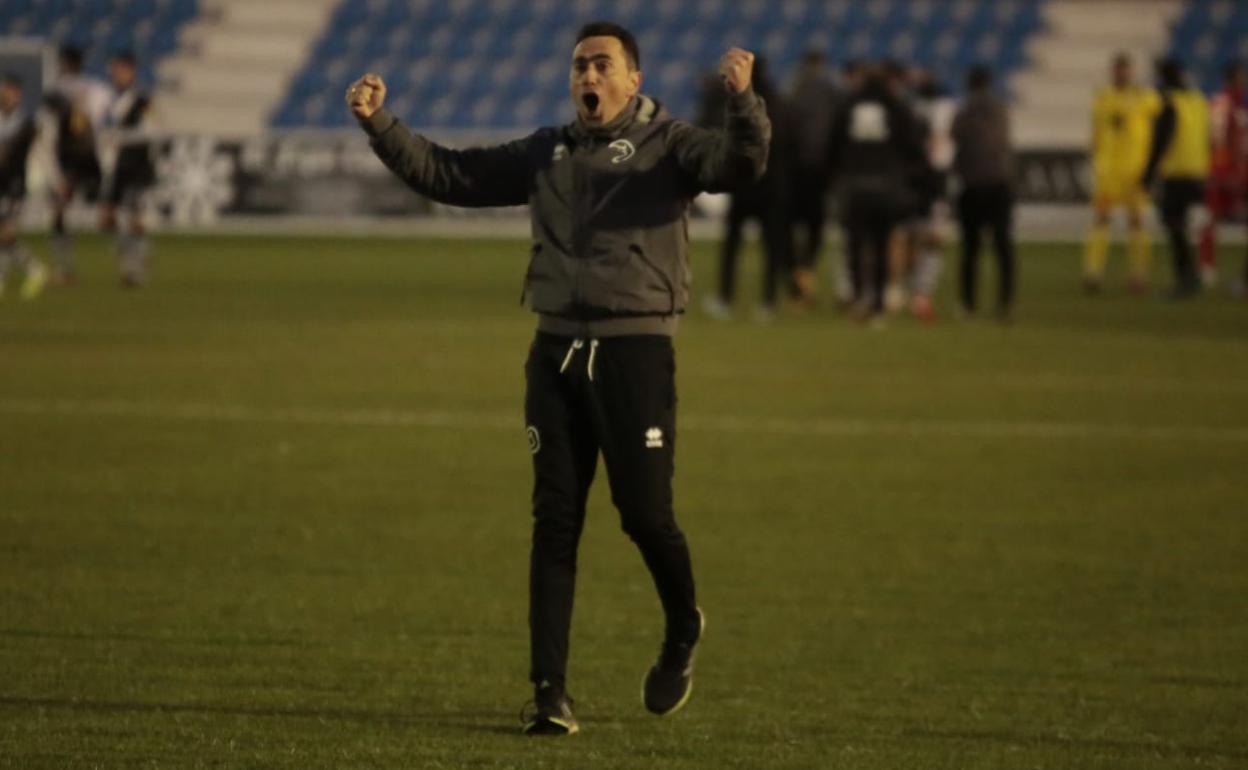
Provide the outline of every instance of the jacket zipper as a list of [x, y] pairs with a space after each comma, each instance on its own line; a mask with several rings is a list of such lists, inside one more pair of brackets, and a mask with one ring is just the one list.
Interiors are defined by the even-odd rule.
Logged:
[[572, 308], [581, 307], [580, 279], [585, 257], [584, 252], [588, 246], [583, 236], [584, 231], [583, 218], [585, 203], [585, 180], [586, 172], [575, 157], [580, 148], [578, 144], [571, 150], [569, 159], [573, 166], [573, 210], [572, 233], [573, 252], [572, 267], [572, 283], [570, 301]]

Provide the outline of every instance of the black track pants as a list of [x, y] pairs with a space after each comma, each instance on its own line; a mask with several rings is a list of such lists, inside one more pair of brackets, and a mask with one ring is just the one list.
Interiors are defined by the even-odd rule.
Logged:
[[614, 503], [620, 514], [622, 527], [639, 549], [655, 583], [665, 613], [667, 637], [677, 640], [697, 635], [698, 624], [691, 561], [686, 541], [674, 518], [672, 500], [675, 439], [675, 360], [670, 336], [630, 336], [580, 340], [538, 332], [527, 361], [525, 414], [534, 467], [533, 511], [534, 521], [530, 573], [531, 680], [564, 683], [575, 584], [577, 548], [584, 522], [586, 501], [601, 450]]

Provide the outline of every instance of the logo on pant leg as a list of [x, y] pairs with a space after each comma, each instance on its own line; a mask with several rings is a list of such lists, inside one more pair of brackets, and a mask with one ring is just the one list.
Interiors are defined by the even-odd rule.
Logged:
[[645, 431], [645, 446], [648, 448], [663, 448], [663, 433], [661, 429], [657, 427], [652, 427]]
[[531, 425], [526, 427], [526, 433], [531, 454], [537, 454], [541, 448], [540, 435], [536, 427]]

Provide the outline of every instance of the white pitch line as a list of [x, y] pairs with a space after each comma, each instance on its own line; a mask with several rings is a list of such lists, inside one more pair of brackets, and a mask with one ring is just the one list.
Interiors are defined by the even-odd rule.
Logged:
[[[814, 418], [806, 419], [695, 415], [680, 416], [679, 428], [695, 432], [806, 437], [931, 436], [995, 439], [1109, 439], [1166, 441], [1183, 440], [1248, 444], [1248, 427], [1118, 425], [1086, 422], [849, 419], [845, 418]], [[324, 409], [289, 407], [274, 408], [188, 403], [157, 403], [122, 400], [20, 399], [0, 399], [0, 413], [34, 416], [70, 416], [113, 417], [215, 422], [399, 428], [523, 430], [523, 421], [518, 408], [515, 414], [424, 411], [397, 409]]]

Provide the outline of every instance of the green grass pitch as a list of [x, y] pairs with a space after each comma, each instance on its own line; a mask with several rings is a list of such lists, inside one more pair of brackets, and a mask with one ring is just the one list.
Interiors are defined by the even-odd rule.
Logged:
[[[517, 305], [526, 248], [516, 241], [157, 237], [154, 286], [123, 293], [104, 240], [82, 240], [83, 283], [22, 304], [9, 292], [0, 304], [0, 767], [9, 768], [985, 768], [1245, 768], [1248, 754], [1248, 304], [1213, 294], [1181, 306], [1112, 289], [1094, 300], [1079, 293], [1076, 245], [1029, 245], [1022, 250], [1021, 298], [1014, 326], [948, 318], [929, 328], [902, 318], [880, 332], [852, 325], [827, 307], [762, 326], [743, 320], [716, 324], [693, 310], [677, 338], [680, 400], [676, 506], [691, 543], [708, 629], [690, 706], [667, 721], [643, 713], [637, 692], [661, 636], [658, 604], [637, 552], [621, 532], [599, 475], [582, 548], [569, 683], [584, 732], [562, 742], [521, 738], [516, 715], [528, 695], [526, 622], [530, 468], [521, 412], [522, 366], [534, 319]], [[693, 248], [699, 296], [713, 277], [713, 244]], [[1225, 269], [1241, 270], [1242, 251], [1229, 249]]]

